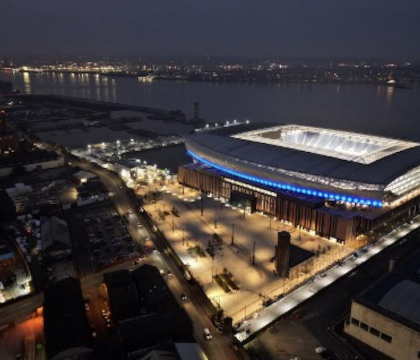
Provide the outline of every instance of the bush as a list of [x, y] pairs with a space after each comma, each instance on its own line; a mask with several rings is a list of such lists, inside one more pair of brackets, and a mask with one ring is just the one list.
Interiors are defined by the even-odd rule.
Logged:
[[231, 292], [229, 287], [224, 281], [221, 277], [220, 275], [215, 275], [214, 277], [219, 286], [227, 293]]
[[227, 273], [222, 273], [224, 274], [220, 274], [220, 276], [229, 288], [233, 290], [239, 290], [239, 288], [236, 284]]

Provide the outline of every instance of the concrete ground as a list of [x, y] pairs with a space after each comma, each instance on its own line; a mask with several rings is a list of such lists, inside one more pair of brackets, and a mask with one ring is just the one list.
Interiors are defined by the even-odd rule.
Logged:
[[266, 331], [263, 336], [258, 337], [245, 346], [247, 350], [250, 354], [257, 354], [265, 360], [286, 360], [298, 358], [301, 360], [312, 360], [320, 357], [315, 353], [314, 349], [320, 345], [318, 341], [301, 323], [296, 315], [290, 315], [287, 319], [277, 322]]
[[[241, 209], [235, 209], [217, 199], [205, 198], [202, 202], [197, 191], [174, 184], [166, 187], [159, 201], [145, 206], [146, 211], [150, 213], [155, 223], [163, 233], [179, 256], [202, 286], [209, 298], [237, 323], [252, 315], [257, 316], [263, 305], [264, 300], [275, 299], [283, 293], [289, 291], [325, 268], [354, 251], [351, 247], [340, 245], [334, 242], [295, 228], [290, 225], [257, 213], [253, 214], [244, 213]], [[314, 253], [314, 257], [305, 264], [292, 269], [290, 278], [284, 281], [274, 274], [274, 263], [270, 261], [274, 256], [275, 246], [277, 242], [277, 232], [284, 230], [290, 232], [292, 237], [292, 244]], [[217, 283], [212, 276], [225, 272], [230, 273], [239, 290], [226, 293]], [[205, 256], [198, 255], [194, 249], [197, 245], [202, 249], [212, 248], [214, 253], [213, 259], [208, 252], [204, 251]], [[217, 234], [222, 241], [213, 241], [213, 234]], [[232, 235], [234, 239], [232, 246]]]

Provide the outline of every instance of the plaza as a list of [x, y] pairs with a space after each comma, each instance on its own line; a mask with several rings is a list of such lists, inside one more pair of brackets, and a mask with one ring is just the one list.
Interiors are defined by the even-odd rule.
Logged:
[[[161, 199], [144, 207], [188, 270], [201, 286], [216, 309], [223, 309], [224, 315], [232, 317], [234, 323], [239, 323], [250, 317], [256, 317], [262, 309], [284, 296], [355, 251], [356, 242], [348, 245], [342, 245], [296, 228], [289, 224], [260, 213], [250, 214], [212, 197], [202, 198], [198, 191], [174, 183], [164, 186]], [[280, 279], [275, 272], [273, 261], [278, 231], [290, 231], [292, 245], [310, 252], [314, 255], [291, 268], [289, 279]], [[216, 279], [217, 275], [231, 280], [229, 288], [222, 287]]]

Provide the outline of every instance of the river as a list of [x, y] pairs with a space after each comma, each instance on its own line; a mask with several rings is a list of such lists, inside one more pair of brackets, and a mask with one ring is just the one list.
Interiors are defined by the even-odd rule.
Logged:
[[253, 122], [294, 123], [305, 125], [341, 129], [420, 141], [420, 88], [410, 89], [399, 89], [385, 86], [341, 84], [244, 84], [190, 82], [182, 81], [141, 81], [136, 78], [118, 77], [113, 78], [90, 74], [20, 73], [0, 72], [0, 80], [8, 80], [13, 82], [14, 88], [27, 92], [56, 94], [152, 107], [170, 110], [181, 109], [189, 118], [193, 116], [194, 102], [198, 101], [200, 105], [200, 116], [209, 121], [240, 120], [248, 119]]

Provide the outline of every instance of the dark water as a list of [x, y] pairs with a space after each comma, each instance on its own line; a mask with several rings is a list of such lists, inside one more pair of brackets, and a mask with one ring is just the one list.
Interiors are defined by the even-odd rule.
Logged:
[[163, 81], [143, 82], [133, 78], [116, 77], [115, 79], [92, 75], [65, 75], [44, 73], [40, 74], [33, 73], [29, 74], [0, 72], [0, 79], [13, 81], [14, 87], [29, 92], [59, 94], [107, 101], [141, 105], [165, 109], [180, 109], [192, 118], [194, 100], [200, 103], [201, 116], [207, 120], [218, 121], [237, 119], [242, 120], [249, 119], [256, 122], [292, 123], [349, 130], [393, 137], [420, 140], [420, 89], [396, 89], [389, 87], [369, 85], [288, 84], [271, 85], [267, 84], [235, 84]]
[[[48, 93], [145, 106], [170, 110], [181, 109], [189, 117], [193, 117], [193, 103], [197, 100], [200, 104], [200, 116], [210, 121], [241, 120], [248, 119], [253, 122], [294, 123], [305, 125], [341, 129], [420, 141], [420, 89], [398, 89], [368, 85], [291, 84], [270, 85], [266, 84], [236, 84], [163, 81], [143, 82], [133, 78], [116, 77], [115, 79], [93, 75], [50, 74], [46, 73], [16, 74], [0, 72], [0, 80], [8, 80], [13, 82], [15, 88], [31, 93]], [[157, 163], [160, 168], [167, 168], [176, 173], [178, 165], [190, 161], [183, 146], [145, 152], [140, 157], [150, 163]]]
[[191, 163], [192, 159], [187, 155], [185, 145], [177, 145], [155, 150], [149, 150], [139, 153], [127, 155], [128, 158], [131, 157], [139, 158], [143, 161], [147, 161], [149, 165], [157, 164], [159, 168], [166, 169], [170, 170], [171, 173], [178, 173], [178, 165], [184, 164]]

